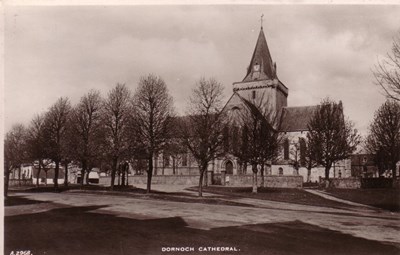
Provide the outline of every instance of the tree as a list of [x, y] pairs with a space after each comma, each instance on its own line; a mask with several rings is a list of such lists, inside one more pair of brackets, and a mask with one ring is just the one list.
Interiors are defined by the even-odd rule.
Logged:
[[395, 180], [396, 176], [396, 164], [400, 159], [400, 103], [393, 100], [387, 100], [378, 110], [375, 114], [374, 119], [369, 128], [369, 133], [366, 140], [366, 143], [368, 151], [376, 156], [376, 162], [378, 162], [389, 167], [392, 171], [392, 175]]
[[323, 100], [314, 114], [314, 116], [309, 120], [308, 127], [309, 131], [307, 135], [311, 152], [315, 155], [318, 155], [317, 162], [325, 168], [325, 177], [328, 182], [329, 180], [329, 172], [334, 162], [348, 158], [356, 149], [357, 146], [360, 142], [360, 137], [356, 129], [353, 128], [354, 124], [344, 118], [342, 102], [336, 103], [328, 98]]
[[229, 140], [229, 146], [227, 152], [231, 154], [236, 157], [238, 162], [239, 168], [239, 174], [246, 173], [247, 167], [248, 162], [249, 164], [248, 142], [248, 132], [247, 127], [241, 124], [234, 121], [235, 122], [229, 122], [228, 135], [229, 136], [224, 138]]
[[205, 78], [201, 78], [197, 83], [193, 91], [188, 108], [188, 117], [182, 122], [182, 135], [184, 143], [195, 159], [199, 167], [200, 178], [199, 180], [198, 195], [202, 197], [202, 190], [204, 174], [206, 171], [210, 162], [224, 153], [224, 144], [223, 132], [225, 125], [225, 119], [222, 110], [223, 89], [222, 85], [212, 78], [207, 80]]
[[37, 174], [36, 185], [39, 186], [39, 178], [42, 168], [44, 168], [44, 161], [47, 157], [46, 152], [46, 146], [47, 144], [45, 134], [45, 115], [43, 114], [41, 115], [36, 115], [31, 121], [31, 123], [27, 131], [27, 148], [28, 156], [35, 166], [35, 161], [39, 162], [38, 163], [38, 169]]
[[151, 74], [141, 78], [137, 89], [133, 97], [132, 105], [133, 107], [133, 113], [132, 120], [134, 133], [138, 140], [139, 145], [144, 149], [149, 161], [147, 172], [147, 193], [151, 192], [151, 181], [153, 173], [153, 159], [164, 147], [171, 131], [172, 117], [174, 116], [173, 103], [172, 97], [169, 95], [166, 84], [160, 77]]
[[253, 193], [257, 193], [257, 189], [258, 185], [257, 180], [258, 167], [259, 165], [262, 177], [262, 185], [264, 185], [264, 171], [266, 163], [269, 167], [278, 156], [279, 148], [282, 138], [282, 137], [277, 130], [278, 124], [278, 115], [265, 105], [269, 104], [263, 100], [266, 98], [263, 96], [256, 100], [251, 101], [244, 99], [244, 101], [247, 107], [247, 110], [241, 111], [241, 126], [242, 124], [241, 144], [247, 146], [242, 146], [242, 156], [251, 164], [253, 173]]
[[90, 172], [96, 160], [101, 154], [101, 143], [104, 139], [104, 135], [101, 116], [102, 104], [103, 102], [99, 91], [92, 90], [85, 94], [81, 99], [78, 105], [72, 110], [72, 132], [74, 137], [76, 158], [81, 162], [81, 185], [84, 185], [85, 174]]
[[400, 101], [400, 34], [394, 39], [392, 47], [392, 52], [387, 54], [386, 59], [380, 60], [376, 66], [373, 72], [375, 79], [377, 85], [381, 86], [388, 98], [398, 101]]
[[[307, 139], [303, 139], [301, 140], [300, 141], [300, 149], [301, 155], [300, 162], [301, 165], [306, 167], [307, 169], [307, 182], [311, 182], [311, 169], [318, 166], [317, 157], [318, 159], [318, 154], [314, 154], [310, 145], [310, 141]], [[302, 151], [304, 151], [304, 153], [301, 152]]]
[[108, 94], [108, 96], [103, 105], [102, 120], [105, 130], [104, 148], [106, 149], [106, 154], [111, 160], [111, 189], [114, 189], [115, 176], [117, 171], [119, 161], [126, 155], [128, 147], [128, 128], [127, 130], [130, 107], [130, 92], [124, 84], [117, 84]]
[[21, 124], [15, 124], [12, 128], [5, 136], [4, 145], [4, 184], [4, 194], [6, 198], [8, 194], [9, 177], [12, 170], [17, 168], [19, 171], [19, 175], [20, 177], [21, 164], [25, 162], [27, 157], [26, 156], [26, 131], [25, 127]]
[[[172, 165], [173, 175], [177, 174], [176, 173], [177, 165], [178, 165], [183, 162], [182, 161], [184, 156], [187, 152], [187, 148], [185, 147], [181, 137], [169, 137], [165, 145], [163, 152], [164, 157], [171, 157], [172, 159]], [[177, 131], [173, 130], [172, 133], [173, 135], [178, 134], [179, 131]]]
[[60, 97], [56, 103], [51, 106], [45, 117], [45, 135], [48, 142], [47, 152], [46, 152], [49, 156], [55, 163], [54, 176], [54, 188], [58, 190], [58, 181], [59, 169], [61, 161], [65, 155], [64, 150], [65, 143], [67, 142], [66, 134], [68, 126], [69, 116], [71, 110], [71, 106], [68, 98]]

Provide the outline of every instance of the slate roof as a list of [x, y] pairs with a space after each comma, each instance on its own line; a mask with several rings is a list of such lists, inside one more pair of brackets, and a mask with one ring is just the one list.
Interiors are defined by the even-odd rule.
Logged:
[[248, 70], [243, 82], [253, 81], [253, 66], [257, 63], [260, 67], [261, 72], [259, 77], [256, 78], [259, 80], [268, 79], [272, 79], [276, 78], [276, 72], [266, 40], [262, 27], [259, 34], [259, 35]]
[[316, 106], [310, 106], [290, 107], [286, 107], [282, 108], [281, 124], [280, 131], [285, 132], [306, 131], [308, 130], [307, 126], [310, 119], [311, 119], [318, 107], [318, 105], [314, 105]]

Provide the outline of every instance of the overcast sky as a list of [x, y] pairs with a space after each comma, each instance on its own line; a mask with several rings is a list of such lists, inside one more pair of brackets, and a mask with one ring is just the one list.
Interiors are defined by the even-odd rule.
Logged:
[[232, 93], [232, 83], [243, 79], [255, 46], [260, 27], [260, 16], [264, 13], [264, 30], [272, 57], [277, 64], [278, 77], [289, 89], [288, 106], [317, 105], [322, 99], [328, 96], [335, 100], [342, 100], [346, 115], [355, 122], [357, 128], [365, 133], [374, 113], [385, 99], [376, 85], [371, 72], [379, 57], [390, 51], [393, 37], [400, 32], [400, 6], [320, 6], [278, 6], [274, 5], [252, 6], [114, 6], [68, 7], [6, 7], [5, 34], [5, 126], [6, 133], [15, 123], [28, 124], [34, 115], [45, 111], [61, 96], [69, 97], [73, 104], [77, 103], [80, 97], [91, 89], [99, 89], [104, 96], [117, 83], [125, 83], [131, 90], [135, 91], [140, 76], [152, 73], [159, 75], [165, 80], [171, 94], [174, 98], [177, 111], [183, 115], [187, 99], [199, 77], [214, 77], [224, 85], [227, 100]]

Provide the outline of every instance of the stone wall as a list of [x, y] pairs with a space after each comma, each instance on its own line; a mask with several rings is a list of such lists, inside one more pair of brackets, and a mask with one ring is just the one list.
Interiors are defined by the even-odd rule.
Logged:
[[22, 180], [16, 179], [9, 179], [9, 185], [10, 187], [15, 186], [33, 186], [32, 179], [20, 179]]
[[[330, 181], [329, 187], [333, 188], [352, 189], [356, 189], [361, 188], [361, 179], [359, 178], [331, 178]], [[327, 186], [326, 182], [324, 178], [321, 178], [320, 181], [320, 186], [326, 188]]]
[[[199, 175], [173, 175], [175, 176], [167, 175], [163, 176], [159, 175], [152, 177], [152, 184], [160, 184], [183, 185], [194, 185], [194, 186], [198, 185], [199, 181]], [[128, 180], [128, 184], [130, 185], [141, 184], [146, 184], [147, 182], [147, 177], [148, 176], [145, 175], [141, 176], [129, 176]], [[100, 176], [99, 185], [110, 186], [111, 181], [111, 177], [109, 176], [103, 177], [105, 176], [101, 177]], [[116, 177], [115, 183], [117, 183], [117, 179]]]
[[[355, 189], [364, 188], [362, 189], [381, 188], [400, 188], [400, 179], [397, 179], [393, 181], [391, 178], [364, 178], [353, 177], [349, 178], [341, 178], [343, 179], [335, 178], [331, 178], [330, 181], [329, 187], [332, 188]], [[324, 188], [327, 188], [326, 183], [324, 178], [321, 178], [320, 182], [320, 186]]]
[[[303, 176], [264, 176], [264, 187], [275, 188], [302, 188], [303, 180]], [[226, 177], [226, 183], [225, 181], [226, 186], [236, 186], [240, 187], [247, 186], [252, 186], [253, 182], [253, 175], [231, 175]], [[262, 179], [261, 176], [257, 176], [257, 181], [259, 187]]]
[[[303, 178], [300, 176], [265, 176], [265, 182], [264, 186], [274, 188], [302, 188]], [[183, 185], [192, 185], [197, 186], [199, 181], [199, 175], [187, 175], [163, 176], [159, 175], [152, 177], [152, 184]], [[225, 177], [226, 182], [225, 183], [226, 186], [237, 186], [241, 187], [248, 186], [252, 186], [252, 175], [230, 175]], [[147, 184], [147, 176], [129, 176], [128, 181], [129, 185], [142, 184]], [[100, 178], [99, 183], [100, 185], [109, 186], [112, 178], [108, 176], [104, 177], [104, 176]], [[261, 177], [257, 176], [257, 181], [259, 187], [261, 184]], [[117, 179], [116, 177], [115, 183], [117, 183]]]

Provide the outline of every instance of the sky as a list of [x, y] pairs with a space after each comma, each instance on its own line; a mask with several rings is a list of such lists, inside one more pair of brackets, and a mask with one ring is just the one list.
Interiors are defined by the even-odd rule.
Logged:
[[250, 61], [260, 29], [260, 16], [264, 13], [263, 28], [272, 57], [277, 64], [277, 76], [289, 89], [288, 106], [316, 105], [326, 97], [343, 102], [345, 114], [364, 135], [376, 111], [385, 100], [381, 90], [374, 82], [372, 71], [378, 60], [390, 52], [393, 38], [400, 33], [400, 6], [376, 5], [235, 5], [202, 6], [187, 5], [183, 6], [5, 6], [4, 75], [4, 129], [7, 133], [15, 123], [29, 124], [34, 115], [45, 112], [60, 97], [68, 97], [72, 104], [78, 104], [80, 97], [92, 89], [98, 89], [104, 97], [118, 83], [124, 83], [134, 93], [140, 77], [152, 73], [160, 76], [164, 79], [173, 98], [178, 114], [184, 114], [189, 97], [197, 81], [202, 77], [214, 77], [224, 86], [226, 101], [232, 93], [232, 83], [243, 80]]

